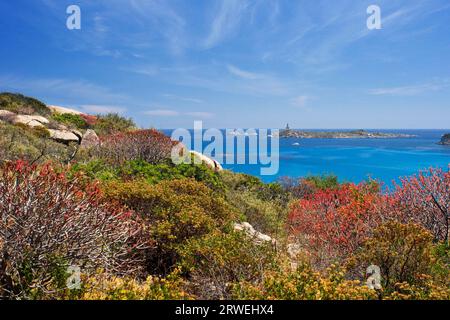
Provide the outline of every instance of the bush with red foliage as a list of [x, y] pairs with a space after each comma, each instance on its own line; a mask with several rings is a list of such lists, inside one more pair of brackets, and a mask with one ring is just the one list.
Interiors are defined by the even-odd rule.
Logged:
[[357, 185], [351, 184], [342, 185], [338, 188], [319, 189], [297, 201], [291, 207], [288, 224], [291, 229], [291, 235], [297, 236], [299, 240], [304, 242], [309, 251], [318, 262], [334, 260], [341, 260], [351, 255], [359, 248], [366, 237], [371, 236], [374, 229], [382, 223], [393, 220], [402, 223], [415, 223], [421, 225], [432, 233], [435, 241], [449, 241], [450, 191], [450, 171], [439, 169], [430, 170], [408, 178], [402, 179], [400, 184], [396, 186], [393, 192], [386, 194], [379, 193], [379, 187], [373, 183]]
[[318, 263], [324, 262], [328, 263], [332, 260], [340, 260], [350, 255], [359, 248], [370, 230], [386, 218], [383, 214], [388, 211], [389, 198], [380, 194], [376, 185], [370, 184], [355, 185], [351, 184], [346, 184], [334, 189], [319, 190], [303, 199], [301, 199], [293, 204], [288, 219], [292, 234], [300, 238]]
[[80, 118], [81, 116], [86, 122], [89, 126], [94, 126], [98, 121], [98, 117], [93, 115], [84, 114], [80, 114]]
[[422, 172], [415, 176], [402, 179], [400, 184], [396, 186], [392, 196], [395, 205], [394, 209], [398, 212], [398, 216], [401, 217], [402, 222], [414, 222], [420, 224], [432, 233], [435, 241], [449, 241], [450, 207], [450, 171], [441, 169], [430, 169], [426, 172]]
[[121, 164], [126, 161], [135, 160], [142, 160], [152, 164], [158, 164], [170, 158], [172, 147], [178, 143], [173, 141], [169, 137], [158, 131], [153, 129], [148, 130], [140, 130], [120, 133], [102, 137], [100, 146], [97, 149], [96, 155], [100, 158], [114, 164]]
[[31, 166], [23, 161], [3, 164], [0, 168], [0, 297], [22, 297], [28, 295], [30, 289], [43, 290], [54, 280], [52, 276], [55, 266], [55, 259], [67, 265], [77, 265], [85, 272], [99, 268], [103, 268], [109, 272], [128, 273], [138, 266], [136, 259], [130, 252], [141, 245], [135, 240], [141, 231], [140, 223], [135, 219], [133, 213], [114, 203], [105, 201], [96, 185], [79, 184], [76, 180], [67, 180], [60, 170], [54, 170], [49, 164], [41, 167]]

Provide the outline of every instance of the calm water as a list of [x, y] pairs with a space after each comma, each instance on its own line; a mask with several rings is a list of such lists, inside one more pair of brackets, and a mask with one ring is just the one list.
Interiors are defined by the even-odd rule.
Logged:
[[[397, 132], [417, 135], [417, 138], [397, 139], [298, 139], [294, 138], [280, 139], [280, 168], [278, 174], [274, 176], [260, 176], [260, 166], [256, 165], [224, 165], [224, 168], [239, 172], [255, 175], [267, 182], [274, 181], [283, 176], [302, 177], [310, 175], [333, 174], [338, 176], [341, 181], [360, 182], [370, 177], [381, 180], [388, 186], [400, 177], [411, 175], [430, 167], [438, 167], [447, 168], [450, 163], [450, 147], [437, 144], [443, 134], [449, 132], [450, 130], [389, 130], [385, 132]], [[256, 150], [249, 150], [250, 154]], [[299, 143], [298, 147], [293, 143]]]

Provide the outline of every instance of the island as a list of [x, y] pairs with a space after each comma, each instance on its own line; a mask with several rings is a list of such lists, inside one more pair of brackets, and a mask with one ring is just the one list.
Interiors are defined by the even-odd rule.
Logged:
[[450, 133], [443, 135], [440, 142], [438, 143], [442, 145], [450, 146]]
[[311, 139], [315, 138], [326, 139], [353, 139], [357, 138], [362, 139], [373, 139], [406, 138], [410, 138], [417, 137], [414, 135], [398, 133], [378, 132], [371, 132], [364, 130], [337, 131], [311, 131], [290, 129], [288, 124], [286, 128], [280, 131], [279, 136], [281, 138], [296, 138]]

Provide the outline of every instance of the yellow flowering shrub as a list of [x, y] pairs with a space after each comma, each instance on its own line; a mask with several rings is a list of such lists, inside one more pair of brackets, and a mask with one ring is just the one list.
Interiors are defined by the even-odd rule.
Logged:
[[265, 273], [263, 282], [256, 285], [246, 282], [242, 282], [234, 287], [234, 298], [241, 299], [288, 300], [354, 300], [377, 299], [377, 292], [368, 288], [366, 285], [357, 280], [347, 280], [344, 278], [345, 270], [333, 266], [328, 269], [326, 276], [314, 271], [307, 264], [302, 264], [293, 272], [287, 270], [283, 271], [270, 271]]
[[364, 274], [366, 268], [371, 265], [375, 265], [380, 268], [381, 276], [381, 284], [386, 294], [395, 290], [395, 284], [404, 282], [413, 285], [422, 285], [424, 282], [424, 275], [430, 274], [432, 266], [436, 261], [432, 253], [433, 245], [432, 241], [433, 237], [431, 233], [419, 225], [411, 224], [403, 224], [392, 221], [382, 225], [373, 231], [373, 235], [364, 242], [361, 252], [357, 256], [358, 264], [361, 269], [360, 273]]
[[78, 299], [83, 300], [180, 300], [193, 299], [190, 295], [184, 291], [184, 281], [179, 274], [179, 270], [177, 270], [166, 278], [162, 278], [150, 276], [143, 282], [133, 278], [124, 278], [116, 277], [104, 274], [99, 274], [85, 279], [82, 292]]
[[432, 280], [430, 276], [424, 276], [423, 277], [425, 281], [422, 285], [412, 285], [406, 282], [398, 283], [395, 286], [395, 291], [389, 294], [384, 296], [383, 299], [390, 300], [450, 300], [450, 287], [441, 285], [436, 283]]
[[147, 260], [148, 272], [159, 274], [165, 274], [175, 266], [179, 259], [179, 247], [192, 238], [199, 238], [215, 230], [220, 230], [230, 226], [236, 214], [225, 200], [204, 184], [191, 179], [184, 179], [180, 180], [169, 180], [153, 185], [144, 180], [135, 180], [124, 182], [110, 182], [103, 185], [103, 189], [108, 198], [119, 202], [132, 209], [142, 217], [150, 238], [155, 245], [147, 254]]
[[184, 271], [190, 276], [192, 291], [201, 299], [230, 299], [232, 284], [242, 281], [246, 281], [253, 282], [261, 279], [263, 270], [267, 270], [274, 267], [275, 259], [275, 251], [271, 242], [256, 244], [253, 239], [240, 232], [231, 232], [227, 233], [216, 231], [201, 238], [193, 239], [180, 249], [181, 259], [181, 263]]

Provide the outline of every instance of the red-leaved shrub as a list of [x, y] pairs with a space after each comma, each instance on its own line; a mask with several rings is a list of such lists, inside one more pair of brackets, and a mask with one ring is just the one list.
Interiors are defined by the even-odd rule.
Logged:
[[162, 162], [170, 157], [172, 148], [177, 142], [172, 141], [169, 137], [158, 131], [153, 129], [148, 130], [143, 130], [124, 132], [112, 135], [102, 137], [101, 145], [97, 148], [97, 156], [114, 164], [120, 164], [126, 161], [135, 160], [142, 160], [152, 164], [157, 164]]
[[396, 186], [393, 195], [395, 209], [403, 222], [414, 222], [420, 224], [432, 233], [436, 241], [449, 241], [450, 207], [450, 171], [441, 169], [430, 169], [426, 172], [422, 172], [415, 176], [402, 179], [400, 184]]
[[98, 121], [98, 117], [93, 115], [84, 114], [80, 114], [80, 117], [84, 119], [89, 126], [91, 126], [95, 125]]
[[134, 213], [112, 202], [104, 201], [100, 192], [96, 185], [80, 185], [74, 180], [69, 181], [61, 171], [53, 169], [49, 164], [41, 167], [31, 166], [24, 162], [5, 163], [0, 168], [0, 297], [18, 297], [26, 295], [30, 289], [43, 289], [53, 280], [52, 273], [55, 267], [55, 261], [61, 261], [66, 265], [77, 265], [84, 273], [99, 268], [112, 272], [123, 273], [132, 271], [137, 265], [135, 259], [131, 254], [132, 249], [140, 246], [135, 237], [141, 232], [140, 224], [134, 217]]
[[436, 241], [449, 241], [450, 189], [450, 172], [439, 169], [430, 170], [408, 178], [402, 179], [400, 184], [395, 186], [393, 192], [384, 194], [380, 192], [378, 187], [372, 183], [358, 185], [350, 184], [342, 185], [338, 188], [320, 189], [295, 202], [291, 207], [288, 224], [291, 229], [290, 234], [295, 236], [306, 245], [311, 255], [319, 261], [341, 260], [352, 255], [356, 250], [360, 248], [365, 238], [371, 236], [374, 229], [384, 222], [395, 221], [402, 223], [416, 223], [430, 231]]
[[288, 220], [291, 234], [298, 236], [302, 240], [309, 251], [317, 260], [328, 263], [332, 260], [339, 260], [349, 256], [358, 249], [370, 230], [384, 220], [383, 213], [387, 211], [388, 198], [378, 193], [377, 189], [370, 185], [363, 184], [359, 185], [347, 184], [335, 189], [319, 190], [304, 199], [300, 199], [292, 205]]

